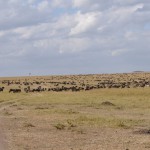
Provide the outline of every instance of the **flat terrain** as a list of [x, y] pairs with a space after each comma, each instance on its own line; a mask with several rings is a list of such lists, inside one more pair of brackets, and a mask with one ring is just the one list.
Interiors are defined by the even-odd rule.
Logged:
[[[23, 89], [28, 86], [22, 84], [27, 78], [27, 77], [17, 78], [2, 78], [1, 81], [7, 80], [11, 81], [20, 81], [19, 85], [15, 83], [10, 85], [1, 83], [0, 87], [4, 86], [5, 90], [0, 93], [0, 127], [1, 125], [0, 134], [0, 146], [2, 145], [5, 149], [16, 150], [145, 150], [150, 149], [150, 97], [149, 78], [149, 74], [145, 74], [129, 74], [131, 83], [137, 80], [136, 85], [140, 85], [141, 81], [146, 85], [144, 87], [134, 86], [129, 88], [127, 87], [111, 88], [107, 87], [103, 88], [96, 88], [89, 90], [82, 90], [74, 92], [71, 90], [63, 91], [59, 92], [53, 91], [27, 92], [22, 91], [18, 93], [8, 92], [11, 88], [19, 88]], [[101, 77], [97, 75], [89, 75], [84, 81], [85, 86], [82, 87], [86, 88], [87, 84], [91, 87], [97, 85]], [[109, 81], [112, 80], [117, 83], [123, 80], [127, 83], [127, 78], [118, 78], [120, 75], [105, 75]], [[28, 79], [32, 83], [38, 79], [41, 80], [52, 80], [52, 77], [28, 77]], [[42, 88], [48, 88], [54, 86], [47, 83], [41, 83]], [[55, 81], [59, 80], [62, 83], [65, 77], [55, 77]], [[34, 84], [29, 88], [37, 88], [38, 85]], [[72, 78], [77, 78], [76, 83], [79, 83], [80, 76]], [[67, 77], [65, 81], [69, 82], [72, 80]], [[96, 77], [98, 81], [94, 81]], [[70, 86], [69, 84], [65, 86]], [[56, 86], [60, 86], [60, 84]]]

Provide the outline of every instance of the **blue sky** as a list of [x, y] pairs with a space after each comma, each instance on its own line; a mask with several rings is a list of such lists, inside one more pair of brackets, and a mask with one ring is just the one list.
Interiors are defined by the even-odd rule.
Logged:
[[68, 74], [106, 73], [127, 72], [131, 72], [137, 70], [150, 71], [150, 22], [150, 2], [147, 0], [102, 0], [25, 0], [1, 0], [0, 5], [0, 76], [19, 76], [31, 74], [34, 75]]

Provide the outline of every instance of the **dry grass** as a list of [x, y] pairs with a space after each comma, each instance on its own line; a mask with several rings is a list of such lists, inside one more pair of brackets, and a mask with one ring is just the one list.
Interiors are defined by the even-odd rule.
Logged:
[[[53, 92], [35, 93], [27, 93], [9, 94], [8, 92], [0, 93], [0, 116], [4, 121], [5, 125], [4, 129], [8, 139], [8, 143], [11, 150], [22, 150], [27, 149], [32, 150], [36, 149], [37, 150], [57, 150], [62, 149], [66, 150], [73, 149], [75, 150], [80, 149], [84, 150], [97, 149], [113, 149], [137, 149], [142, 150], [149, 147], [149, 138], [147, 134], [136, 134], [133, 131], [141, 129], [145, 130], [150, 128], [150, 93], [149, 88], [138, 88], [136, 89], [102, 89], [72, 93], [74, 92], [65, 92], [57, 93]], [[114, 105], [104, 105], [106, 101]]]

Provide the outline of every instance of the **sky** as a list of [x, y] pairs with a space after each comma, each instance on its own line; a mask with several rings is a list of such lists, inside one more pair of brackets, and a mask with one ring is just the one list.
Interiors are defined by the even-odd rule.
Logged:
[[140, 71], [150, 71], [150, 0], [69, 0], [0, 0], [0, 76], [19, 76], [34, 75], [76, 74], [113, 73]]

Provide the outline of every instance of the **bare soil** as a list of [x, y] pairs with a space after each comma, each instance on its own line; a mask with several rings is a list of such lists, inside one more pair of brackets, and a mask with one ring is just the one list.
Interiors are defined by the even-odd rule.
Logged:
[[0, 116], [0, 150], [8, 150], [7, 142], [8, 144], [8, 142], [5, 136], [4, 126], [4, 122], [2, 118]]
[[[100, 109], [96, 109], [92, 107], [87, 107], [75, 105], [58, 105], [60, 104], [45, 107], [45, 106], [38, 107], [30, 106], [19, 106], [15, 104], [10, 104], [6, 108], [2, 110], [2, 113], [5, 114], [5, 122], [3, 122], [1, 117], [1, 124], [4, 123], [1, 127], [5, 129], [0, 131], [0, 146], [0, 150], [8, 150], [8, 147], [5, 146], [9, 145], [9, 150], [145, 150], [150, 149], [150, 136], [149, 131], [146, 125], [144, 126], [138, 125], [131, 128], [121, 127], [112, 127], [107, 124], [103, 126], [97, 126], [97, 124], [79, 124], [77, 123], [73, 126], [68, 126], [64, 120], [77, 118], [75, 116], [81, 113], [87, 115], [91, 114], [94, 115], [101, 114], [101, 116], [105, 116], [106, 118], [111, 115], [120, 115], [121, 117], [134, 118], [134, 111], [130, 112], [123, 111], [119, 114], [120, 110], [110, 110]], [[55, 108], [55, 110], [60, 110], [60, 108], [64, 110], [73, 110], [71, 114], [62, 114], [65, 112], [57, 112], [53, 114], [47, 114], [47, 110], [48, 111]], [[56, 128], [57, 123], [62, 123], [65, 127], [61, 129]], [[137, 118], [141, 117], [143, 119], [147, 116], [143, 115], [142, 117], [140, 115], [136, 115]], [[38, 116], [34, 111], [39, 109], [40, 111]], [[44, 112], [46, 112], [45, 116], [39, 114]], [[5, 132], [6, 138], [4, 135]], [[110, 106], [106, 106], [107, 108]]]

